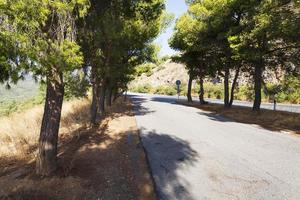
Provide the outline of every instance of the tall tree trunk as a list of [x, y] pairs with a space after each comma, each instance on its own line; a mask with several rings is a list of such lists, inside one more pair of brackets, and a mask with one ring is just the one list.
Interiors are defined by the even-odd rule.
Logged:
[[91, 124], [95, 125], [97, 123], [98, 107], [98, 95], [99, 97], [98, 92], [99, 94], [98, 90], [98, 86], [97, 83], [93, 83], [92, 88], [92, 96], [91, 113]]
[[262, 61], [255, 65], [254, 81], [254, 85], [255, 97], [253, 107], [253, 111], [258, 111], [260, 110], [261, 102], [261, 98], [262, 80], [262, 71], [263, 63]]
[[44, 176], [51, 175], [57, 168], [57, 151], [58, 135], [60, 123], [62, 106], [63, 102], [64, 92], [63, 73], [54, 72], [52, 77], [47, 79], [47, 86], [45, 104], [44, 111], [41, 128], [39, 141], [38, 148], [38, 153], [36, 163], [36, 170], [37, 174]]
[[229, 66], [226, 65], [225, 68], [224, 83], [224, 107], [226, 108], [230, 107], [229, 102], [229, 79], [230, 73]]
[[190, 73], [189, 78], [188, 85], [188, 89], [187, 94], [188, 102], [192, 102], [192, 96], [191, 91], [192, 93], [192, 87], [193, 77], [192, 73]]
[[111, 107], [112, 103], [112, 95], [113, 91], [112, 87], [108, 87], [107, 91], [106, 100], [106, 106]]
[[125, 90], [123, 94], [124, 98], [125, 103], [127, 100], [127, 92], [129, 91]]
[[206, 104], [206, 101], [204, 99], [204, 81], [202, 76], [200, 76], [199, 80], [200, 78], [200, 87], [199, 96], [200, 104]]
[[100, 117], [103, 117], [105, 110], [105, 99], [106, 93], [105, 95], [106, 91], [106, 84], [103, 82], [100, 87], [99, 94], [99, 102], [98, 100], [99, 111]]
[[118, 96], [118, 89], [114, 88], [113, 91], [113, 95], [112, 102], [115, 102], [117, 100]]
[[97, 123], [98, 115], [99, 105], [98, 107], [99, 97], [99, 88], [100, 82], [98, 77], [97, 79], [97, 69], [96, 65], [92, 65], [91, 74], [92, 91], [92, 95], [91, 112], [91, 117], [90, 122], [92, 125], [96, 125]]
[[229, 107], [231, 107], [233, 103], [234, 99], [234, 93], [237, 83], [237, 82], [239, 75], [240, 71], [240, 67], [239, 66], [236, 70], [235, 76], [232, 84], [231, 91], [231, 95], [229, 105]]

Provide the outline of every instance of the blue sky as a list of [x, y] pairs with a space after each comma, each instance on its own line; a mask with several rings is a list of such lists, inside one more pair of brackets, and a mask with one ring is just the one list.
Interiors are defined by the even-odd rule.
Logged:
[[167, 12], [175, 14], [175, 19], [171, 26], [155, 40], [155, 44], [156, 43], [161, 46], [161, 50], [160, 55], [171, 55], [175, 53], [175, 51], [170, 48], [168, 44], [168, 40], [172, 35], [175, 24], [175, 22], [176, 18], [180, 17], [187, 9], [187, 7], [185, 3], [185, 0], [166, 0], [166, 6]]

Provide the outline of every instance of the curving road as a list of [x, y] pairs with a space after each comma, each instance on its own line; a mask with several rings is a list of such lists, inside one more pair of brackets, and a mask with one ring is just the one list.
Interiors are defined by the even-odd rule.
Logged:
[[130, 96], [134, 102], [137, 124], [141, 131], [141, 138], [146, 151], [156, 187], [158, 199], [169, 200], [192, 200], [225, 199], [232, 200], [236, 199], [271, 200], [298, 200], [300, 196], [300, 137], [267, 130], [251, 125], [238, 123], [221, 117], [217, 117], [201, 110], [176, 104], [174, 97], [136, 94]]

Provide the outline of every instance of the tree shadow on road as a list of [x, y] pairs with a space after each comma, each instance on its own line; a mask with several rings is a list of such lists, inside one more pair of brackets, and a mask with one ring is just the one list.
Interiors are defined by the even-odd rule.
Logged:
[[217, 114], [212, 113], [200, 112], [196, 112], [200, 115], [207, 116], [210, 120], [222, 122], [235, 122], [234, 120], [227, 118]]
[[232, 122], [244, 124], [257, 125], [262, 128], [267, 130], [274, 131], [286, 131], [295, 133], [300, 135], [300, 127], [299, 123], [300, 119], [300, 113], [293, 113], [282, 111], [277, 111], [262, 109], [258, 112], [254, 112], [251, 108], [243, 107], [239, 107], [235, 106], [229, 109], [224, 107], [223, 105], [212, 104], [204, 105], [200, 105], [197, 103], [189, 103], [185, 101], [178, 101], [178, 103], [184, 106], [196, 108], [203, 111], [197, 113], [200, 115], [207, 116], [209, 119], [220, 122]]
[[189, 167], [193, 166], [199, 157], [196, 151], [193, 150], [188, 142], [176, 137], [171, 136], [168, 134], [158, 133], [154, 130], [149, 131], [144, 128], [141, 128], [140, 133], [141, 139], [147, 154], [149, 164], [155, 183], [156, 191], [159, 199], [165, 200], [168, 199], [172, 200], [175, 199], [185, 199], [194, 200], [190, 193], [189, 188], [191, 187], [190, 183], [186, 180], [182, 171], [187, 172], [189, 171]]
[[142, 105], [143, 103], [147, 102], [147, 99], [139, 97], [140, 96], [134, 95], [128, 95], [132, 101], [134, 105], [134, 114], [137, 116], [147, 115], [148, 114], [156, 112], [154, 111], [149, 109]]
[[174, 98], [166, 97], [153, 97], [152, 96], [151, 101], [163, 103], [174, 104], [179, 104], [177, 103], [176, 102], [175, 96]]
[[232, 122], [236, 123], [253, 125], [257, 125], [261, 128], [271, 131], [286, 131], [295, 133], [300, 135], [300, 124], [299, 126], [300, 118], [300, 114], [296, 113], [290, 113], [282, 111], [278, 111], [266, 110], [263, 109], [259, 112], [255, 112], [250, 109], [252, 108], [245, 108], [239, 107], [241, 108], [234, 107], [230, 109], [226, 109], [221, 106], [211, 105], [206, 106], [192, 106], [202, 110], [202, 112], [198, 112], [199, 115], [207, 116], [211, 120], [221, 122]]

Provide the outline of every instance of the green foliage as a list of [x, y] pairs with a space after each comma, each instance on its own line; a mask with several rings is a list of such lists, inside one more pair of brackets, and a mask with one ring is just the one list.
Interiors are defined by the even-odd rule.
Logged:
[[148, 77], [152, 75], [153, 73], [153, 71], [156, 66], [155, 64], [150, 63], [147, 63], [137, 66], [135, 70], [136, 70], [136, 74], [137, 76], [141, 76], [142, 74], [146, 74], [147, 76]]
[[174, 86], [164, 85], [166, 86], [160, 86], [154, 87], [149, 84], [144, 84], [146, 85], [139, 85], [128, 89], [132, 92], [143, 93], [159, 94], [164, 95], [173, 95], [177, 94], [177, 91]]
[[[0, 0], [0, 7], [1, 14], [0, 35], [0, 82], [10, 81], [14, 82], [23, 77], [23, 73], [30, 72], [37, 78], [53, 80], [56, 73], [64, 74], [66, 81], [71, 83], [66, 83], [67, 97], [71, 91], [77, 96], [76, 90], [72, 88], [75, 83], [71, 74], [77, 69], [81, 68], [83, 63], [97, 67], [96, 72], [100, 79], [115, 82], [116, 87], [124, 87], [132, 78], [134, 67], [147, 61], [156, 62], [158, 49], [151, 43], [158, 34], [169, 25], [174, 17], [164, 11], [165, 7], [163, 0], [142, 1], [124, 1], [120, 0], [108, 1], [70, 0], [66, 1], [56, 0], [51, 1], [41, 0], [14, 0], [8, 1]], [[77, 33], [79, 33], [80, 47], [76, 41]], [[150, 75], [150, 67], [146, 72]], [[83, 18], [88, 13], [87, 17]]]
[[65, 79], [66, 84], [65, 85], [65, 98], [68, 100], [72, 98], [73, 98], [87, 97], [87, 92], [90, 86], [90, 84], [88, 78], [82, 70], [77, 70], [77, 71], [64, 77]]
[[[268, 89], [269, 93], [262, 89], [262, 100], [265, 102], [273, 102], [275, 95], [275, 98], [278, 103], [291, 103], [300, 104], [300, 93], [298, 88], [300, 87], [299, 77], [292, 76], [288, 76], [281, 84], [267, 84]], [[206, 98], [221, 99], [224, 97], [224, 84], [220, 84], [204, 83], [205, 95]], [[253, 86], [251, 85], [240, 85], [238, 88], [237, 86], [234, 96], [236, 100], [249, 101], [253, 101], [254, 97]], [[198, 84], [193, 87], [192, 94], [197, 97], [199, 90], [199, 86]]]
[[160, 58], [160, 63], [162, 63], [162, 64], [169, 60], [170, 59], [172, 58], [168, 55], [166, 55]]
[[[0, 1], [0, 9], [1, 17], [3, 20], [0, 25], [0, 46], [1, 51], [0, 68], [1, 74], [0, 81], [6, 81], [11, 80], [15, 82], [22, 77], [24, 73], [30, 71], [37, 77], [44, 76], [51, 76], [54, 67], [61, 72], [69, 72], [81, 66], [83, 59], [80, 53], [80, 48], [74, 40], [74, 24], [77, 17], [87, 12], [88, 0], [77, 0], [63, 1], [57, 0], [51, 1], [41, 0], [12, 0], [10, 1]], [[79, 15], [71, 15], [76, 11]]]
[[154, 87], [151, 91], [151, 93], [155, 94], [170, 95], [176, 95], [177, 93], [177, 89], [176, 91], [175, 87], [169, 86], [157, 86], [159, 87]]
[[[299, 46], [300, 28], [299, 1], [277, 1], [269, 0], [256, 1], [234, 0], [189, 0], [185, 2], [189, 5], [188, 11], [177, 21], [174, 34], [169, 42], [173, 49], [181, 51], [181, 53], [175, 60], [186, 64], [189, 71], [190, 75], [212, 75], [213, 77], [220, 75], [228, 79], [228, 69], [234, 69], [238, 68], [254, 74], [255, 91], [255, 109], [259, 109], [260, 94], [262, 78], [262, 72], [267, 68], [271, 69], [282, 68], [288, 72], [291, 65], [299, 69]], [[271, 86], [274, 88], [269, 88], [269, 92], [262, 93], [264, 99], [270, 98], [272, 90], [276, 90], [276, 86]], [[249, 100], [251, 95], [242, 89], [242, 95]], [[223, 96], [220, 91], [217, 95], [210, 91], [213, 88], [208, 87], [209, 93], [215, 96]]]
[[32, 48], [30, 48], [30, 44], [31, 40], [34, 36], [39, 25], [45, 22], [48, 11], [44, 6], [43, 2], [35, 0], [32, 1], [28, 0], [13, 0], [9, 1], [1, 0], [0, 3], [0, 16], [1, 20], [0, 27], [0, 83], [8, 81], [16, 82], [23, 77], [24, 68], [30, 67], [30, 62], [28, 62], [28, 57], [32, 52]]
[[[187, 90], [188, 86], [187, 83], [183, 82], [182, 81], [180, 88], [180, 95], [182, 96], [186, 96], [187, 94]], [[176, 95], [177, 93], [177, 86], [174, 86], [175, 91], [176, 89]]]
[[235, 94], [235, 99], [240, 100], [251, 101], [255, 98], [254, 97], [253, 87], [249, 85], [242, 85], [238, 87]]
[[208, 98], [220, 99], [224, 98], [224, 89], [223, 91], [224, 86], [221, 84], [217, 84], [215, 85], [211, 83], [205, 83], [204, 86], [205, 92], [205, 96]]
[[128, 89], [132, 92], [143, 93], [151, 93], [149, 92], [153, 89], [152, 88], [150, 84], [145, 84], [147, 85], [139, 85], [135, 87]]
[[287, 76], [283, 82], [282, 85], [282, 90], [276, 95], [278, 102], [284, 102], [295, 103], [299, 104], [300, 102], [300, 77], [299, 75], [297, 76]]

